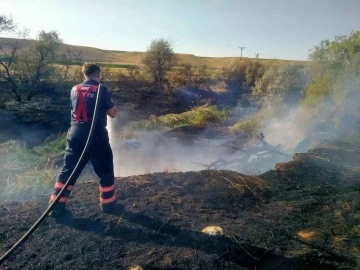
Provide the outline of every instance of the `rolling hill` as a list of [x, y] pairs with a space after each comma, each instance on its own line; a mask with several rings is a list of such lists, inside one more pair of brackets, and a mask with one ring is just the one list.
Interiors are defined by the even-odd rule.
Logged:
[[[95, 62], [116, 64], [123, 65], [140, 65], [142, 57], [144, 53], [143, 52], [129, 51], [105, 50], [97, 48], [91, 47], [63, 44], [61, 46], [61, 50], [64, 51], [68, 48], [74, 53], [80, 53], [85, 61], [90, 62]], [[180, 63], [188, 63], [197, 66], [206, 65], [212, 68], [219, 68], [226, 67], [236, 61], [240, 61], [240, 57], [201, 57], [191, 54], [177, 54]], [[266, 64], [277, 65], [303, 63], [306, 61], [281, 60], [269, 59], [256, 59]], [[26, 46], [31, 46], [36, 41], [32, 40], [26, 40], [25, 43]], [[8, 42], [14, 39], [0, 37], [0, 42]], [[251, 59], [255, 60], [254, 58], [250, 58], [242, 57], [245, 59]]]

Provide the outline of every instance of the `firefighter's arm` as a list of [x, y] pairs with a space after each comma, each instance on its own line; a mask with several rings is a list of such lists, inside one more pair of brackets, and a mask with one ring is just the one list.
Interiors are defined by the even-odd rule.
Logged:
[[118, 110], [117, 110], [116, 106], [113, 106], [111, 109], [107, 110], [107, 114], [112, 118], [115, 118], [117, 114]]

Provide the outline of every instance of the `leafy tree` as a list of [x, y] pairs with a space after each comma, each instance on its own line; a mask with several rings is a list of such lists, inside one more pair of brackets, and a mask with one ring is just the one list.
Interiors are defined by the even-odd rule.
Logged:
[[24, 46], [26, 37], [29, 33], [25, 30], [20, 32], [15, 33], [17, 38], [13, 39], [6, 39], [0, 42], [0, 53], [2, 56], [0, 59], [0, 80], [5, 82], [5, 89], [10, 88], [11, 90], [10, 96], [11, 96], [17, 101], [21, 102], [22, 98], [20, 93], [21, 91], [19, 81], [17, 77], [18, 74], [15, 68], [15, 64], [20, 61], [19, 58], [20, 53]]
[[309, 104], [313, 104], [328, 96], [332, 96], [340, 102], [348, 97], [349, 94], [359, 90], [358, 85], [360, 78], [360, 31], [352, 33], [348, 36], [336, 36], [334, 41], [325, 40], [313, 49], [310, 55], [310, 60], [312, 60], [312, 64], [311, 66], [313, 75], [310, 83], [307, 89], [305, 103]]
[[62, 42], [57, 33], [53, 31], [51, 32], [47, 32], [41, 31], [37, 37], [37, 41], [34, 46], [25, 49], [20, 52], [18, 56], [18, 61], [15, 63], [14, 68], [20, 89], [20, 93], [16, 93], [17, 96], [25, 97], [26, 100], [30, 100], [31, 98], [42, 90], [46, 82], [50, 80], [57, 70], [53, 64], [57, 59], [59, 46]]
[[148, 72], [151, 76], [154, 82], [159, 84], [161, 86], [163, 85], [165, 77], [171, 69], [176, 63], [176, 56], [173, 49], [172, 42], [168, 40], [162, 39], [158, 39], [151, 42], [150, 46], [146, 52], [142, 62], [145, 65]]
[[[73, 55], [67, 48], [66, 52], [60, 52], [60, 46], [62, 42], [57, 32], [53, 31], [47, 32], [41, 31], [34, 42], [27, 40], [28, 35], [28, 31], [25, 30], [16, 34], [16, 38], [8, 39], [4, 39], [0, 44], [0, 51], [3, 56], [0, 60], [0, 78], [5, 84], [5, 90], [10, 89], [9, 95], [19, 102], [32, 99], [37, 94], [46, 89], [56, 87], [56, 85], [64, 81], [68, 78], [70, 69], [72, 63], [81, 61], [80, 56]], [[55, 65], [56, 61], [62, 65]]]
[[8, 32], [13, 31], [16, 29], [16, 25], [14, 23], [12, 18], [7, 16], [3, 15], [0, 14], [0, 33], [4, 32]]
[[[354, 32], [347, 36], [336, 36], [333, 41], [325, 40], [323, 41], [311, 51], [310, 57], [311, 63], [312, 77], [310, 82], [307, 87], [304, 101], [304, 105], [311, 109], [313, 115], [321, 116], [322, 121], [331, 122], [334, 129], [337, 128], [337, 132], [341, 132], [348, 133], [353, 128], [358, 126], [357, 122], [360, 116], [359, 104], [360, 99], [360, 32]], [[345, 123], [352, 123], [347, 125]]]

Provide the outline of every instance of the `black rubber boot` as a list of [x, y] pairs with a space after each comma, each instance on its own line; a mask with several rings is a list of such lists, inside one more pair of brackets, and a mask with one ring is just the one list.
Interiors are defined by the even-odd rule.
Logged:
[[116, 208], [115, 205], [116, 207], [116, 201], [113, 202], [109, 204], [100, 204], [100, 209], [101, 207], [102, 212], [112, 214], [110, 213], [114, 213]]
[[57, 203], [54, 207], [49, 214], [49, 216], [54, 217], [59, 217], [64, 215], [66, 211], [65, 204], [66, 203]]

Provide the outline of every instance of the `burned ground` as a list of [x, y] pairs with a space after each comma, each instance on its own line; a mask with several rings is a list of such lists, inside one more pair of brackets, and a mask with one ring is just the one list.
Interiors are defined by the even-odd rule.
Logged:
[[[49, 217], [27, 242], [0, 267], [0, 269], [128, 269], [134, 265], [139, 265], [145, 269], [358, 269], [360, 257], [360, 189], [358, 160], [360, 145], [344, 141], [335, 141], [320, 145], [306, 154], [296, 154], [292, 162], [277, 164], [276, 169], [259, 176], [246, 176], [230, 171], [208, 171], [181, 173], [161, 173], [116, 179], [116, 188], [119, 201], [118, 211], [113, 215], [102, 214], [98, 208], [96, 181], [79, 183], [69, 204], [70, 213], [57, 221]], [[34, 201], [5, 204], [0, 207], [0, 248], [1, 254], [8, 248], [24, 233], [46, 208], [47, 198], [42, 197]], [[202, 233], [201, 229], [211, 225], [220, 226], [224, 231], [224, 236], [210, 236]]]

